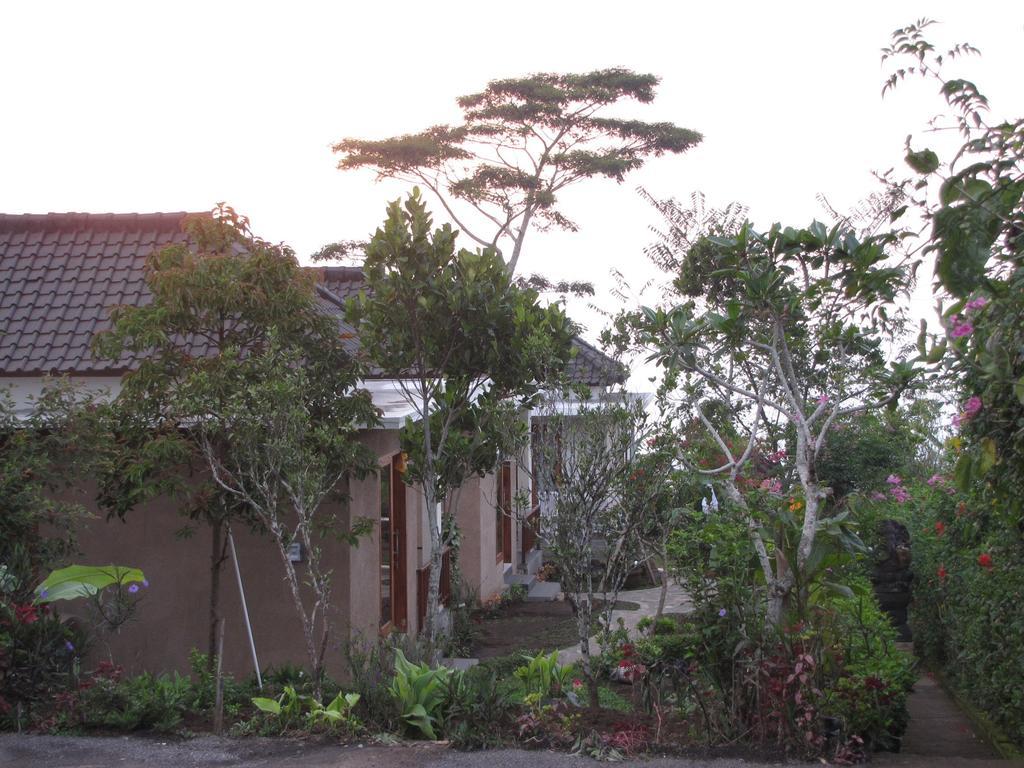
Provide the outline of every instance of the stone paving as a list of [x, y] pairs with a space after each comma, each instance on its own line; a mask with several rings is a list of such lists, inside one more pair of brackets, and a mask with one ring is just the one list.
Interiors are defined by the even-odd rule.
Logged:
[[[643, 589], [624, 591], [619, 594], [619, 602], [637, 603], [639, 608], [632, 610], [616, 610], [612, 612], [613, 626], [617, 626], [618, 619], [622, 619], [625, 627], [634, 636], [637, 625], [644, 616], [654, 616], [660, 597], [661, 587]], [[669, 586], [665, 604], [664, 613], [685, 613], [692, 610], [692, 604], [682, 588], [673, 582]], [[559, 651], [559, 664], [570, 664], [580, 659], [582, 655], [578, 646], [572, 646]], [[596, 638], [590, 638], [590, 652], [595, 655], [600, 652]]]

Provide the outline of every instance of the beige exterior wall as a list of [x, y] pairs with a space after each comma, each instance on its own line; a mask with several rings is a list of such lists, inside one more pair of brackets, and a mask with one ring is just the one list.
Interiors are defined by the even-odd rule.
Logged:
[[[187, 670], [190, 648], [207, 649], [212, 531], [200, 523], [188, 539], [176, 534], [188, 523], [175, 500], [159, 499], [131, 511], [124, 522], [94, 517], [83, 523], [78, 536], [82, 555], [74, 561], [91, 565], [116, 564], [142, 568], [149, 581], [135, 618], [114, 635], [95, 642], [94, 658], [111, 658], [131, 672]], [[380, 478], [373, 476], [349, 483], [350, 503], [332, 509], [347, 527], [350, 513], [373, 520], [372, 534], [354, 547], [331, 538], [323, 541], [324, 565], [333, 571], [332, 636], [325, 659], [329, 675], [343, 675], [340, 643], [351, 633], [373, 640], [380, 630], [380, 561], [379, 542]], [[234, 535], [260, 667], [307, 663], [300, 622], [296, 614], [277, 548], [271, 541], [236, 525]], [[496, 522], [497, 476], [492, 474], [469, 481], [460, 494], [457, 519], [462, 531], [460, 569], [471, 590], [484, 601], [503, 591], [506, 567], [518, 568], [521, 562], [521, 529], [513, 524], [512, 565], [496, 556]], [[409, 633], [418, 633], [417, 572], [429, 563], [429, 530], [421, 490], [401, 484], [406, 500], [405, 577]], [[221, 570], [220, 615], [225, 618], [225, 670], [241, 677], [253, 673], [253, 667], [234, 568], [229, 556]], [[374, 430], [360, 436], [383, 464], [399, 451], [398, 431]], [[514, 467], [512, 492], [528, 489], [528, 476]], [[95, 510], [93, 488], [81, 488], [74, 499]], [[62, 612], [72, 614], [83, 607], [69, 602]], [[297, 570], [301, 578], [304, 566], [299, 562]]]
[[[207, 650], [212, 531], [201, 523], [187, 539], [176, 534], [189, 522], [179, 514], [179, 501], [160, 498], [130, 511], [125, 522], [95, 516], [80, 524], [78, 562], [95, 565], [116, 564], [142, 568], [149, 582], [134, 618], [115, 635], [99, 639], [92, 650], [95, 658], [111, 658], [131, 672], [187, 670], [189, 649]], [[333, 569], [332, 634], [325, 662], [330, 675], [343, 673], [339, 645], [353, 631], [372, 639], [377, 636], [380, 616], [379, 524], [380, 482], [376, 475], [350, 484], [350, 503], [330, 510], [347, 526], [349, 509], [374, 521], [373, 533], [354, 547], [329, 537], [322, 542], [325, 569]], [[272, 541], [235, 525], [234, 536], [260, 667], [289, 663], [305, 664], [307, 656], [302, 638], [301, 624], [295, 610], [279, 553]], [[221, 570], [220, 613], [225, 619], [224, 669], [236, 675], [251, 675], [253, 668], [234, 567], [229, 557]], [[402, 486], [407, 498], [406, 584], [410, 630], [416, 632], [416, 570], [422, 565], [421, 534], [422, 505], [414, 489]], [[362, 438], [382, 461], [398, 452], [398, 434], [392, 430], [363, 433]], [[88, 509], [95, 509], [93, 488], [81, 488], [73, 497]], [[84, 614], [84, 605], [69, 602], [61, 611], [69, 615]], [[303, 564], [297, 563], [297, 573], [303, 576]]]

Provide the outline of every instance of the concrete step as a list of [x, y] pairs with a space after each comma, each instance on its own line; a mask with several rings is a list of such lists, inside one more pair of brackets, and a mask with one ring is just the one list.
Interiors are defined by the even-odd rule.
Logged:
[[527, 602], [549, 602], [557, 600], [561, 592], [561, 588], [560, 583], [556, 582], [542, 581], [536, 581], [529, 589], [526, 599]]
[[455, 670], [461, 671], [465, 671], [479, 664], [479, 659], [473, 658], [440, 658], [440, 664], [445, 667]]
[[537, 580], [535, 576], [531, 574], [517, 574], [510, 571], [505, 573], [504, 577], [504, 581], [507, 586], [511, 586], [515, 585], [524, 586], [528, 588], [532, 586]]

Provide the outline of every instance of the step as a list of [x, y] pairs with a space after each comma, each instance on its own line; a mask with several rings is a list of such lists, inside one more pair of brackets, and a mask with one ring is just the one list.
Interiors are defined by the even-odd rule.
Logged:
[[529, 589], [526, 599], [527, 602], [549, 602], [557, 600], [561, 594], [561, 588], [560, 583], [547, 581], [536, 581]]
[[473, 658], [441, 658], [440, 665], [458, 671], [465, 671], [479, 664], [479, 659]]
[[524, 586], [529, 589], [537, 580], [535, 576], [531, 574], [517, 574], [510, 571], [505, 573], [504, 578], [505, 585], [511, 586], [515, 585]]

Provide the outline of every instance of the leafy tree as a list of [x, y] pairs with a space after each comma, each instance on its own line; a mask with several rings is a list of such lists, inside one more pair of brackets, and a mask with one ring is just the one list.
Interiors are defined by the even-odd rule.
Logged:
[[[372, 529], [369, 519], [355, 519], [347, 532], [323, 506], [350, 476], [364, 477], [375, 468], [375, 455], [356, 438], [360, 427], [376, 422], [376, 411], [367, 393], [355, 390], [359, 369], [348, 360], [337, 334], [325, 330], [320, 350], [308, 348], [271, 330], [268, 348], [241, 357], [231, 350], [216, 365], [185, 381], [174, 399], [176, 411], [185, 417], [218, 487], [245, 506], [263, 526], [278, 549], [296, 610], [300, 618], [317, 700], [321, 699], [324, 656], [330, 634], [331, 572], [322, 562], [321, 537], [328, 533], [340, 535], [353, 545]], [[301, 544], [304, 555], [304, 580], [312, 593], [312, 602], [304, 599], [302, 582], [288, 551], [293, 543]]]
[[80, 504], [61, 500], [59, 495], [95, 472], [110, 445], [102, 406], [94, 394], [60, 380], [54, 380], [45, 386], [39, 397], [20, 413], [8, 390], [0, 390], [0, 562], [5, 568], [6, 578], [17, 581], [16, 597], [28, 602], [37, 578], [75, 552], [75, 525], [87, 513]]
[[493, 251], [456, 250], [456, 233], [449, 224], [432, 231], [432, 220], [417, 188], [403, 205], [397, 200], [389, 205], [387, 218], [368, 246], [365, 264], [366, 290], [350, 302], [347, 315], [357, 329], [364, 352], [383, 375], [397, 379], [417, 418], [408, 420], [401, 434], [402, 449], [409, 455], [405, 481], [422, 485], [428, 515], [431, 563], [425, 629], [432, 640], [438, 635], [439, 587], [443, 551], [456, 539], [452, 498], [467, 479], [493, 469], [501, 453], [512, 453], [526, 438], [526, 423], [518, 414], [534, 400], [542, 383], [563, 370], [569, 356], [572, 329], [563, 312], [556, 306], [540, 307], [535, 292], [514, 286], [502, 262]]
[[48, 383], [39, 397], [27, 409], [19, 409], [7, 389], [0, 389], [0, 722], [21, 728], [36, 702], [45, 701], [65, 683], [84, 640], [55, 614], [35, 603], [34, 587], [50, 569], [67, 560], [76, 550], [75, 526], [88, 514], [80, 504], [60, 499], [62, 494], [92, 475], [101, 463], [110, 444], [102, 406], [95, 395], [57, 380]]
[[882, 92], [890, 90], [908, 76], [922, 77], [938, 84], [939, 91], [952, 113], [949, 127], [959, 132], [962, 143], [947, 163], [931, 148], [913, 150], [908, 138], [906, 162], [918, 174], [912, 179], [891, 183], [906, 194], [910, 206], [922, 216], [930, 232], [923, 251], [934, 255], [936, 285], [951, 297], [951, 304], [939, 307], [947, 332], [934, 351], [940, 355], [949, 347], [944, 361], [960, 386], [958, 425], [967, 441], [955, 471], [962, 489], [982, 480], [1010, 524], [1016, 526], [1024, 516], [1024, 507], [1019, 490], [1024, 482], [1024, 388], [1024, 290], [1024, 118], [992, 120], [988, 100], [973, 81], [944, 74], [946, 65], [978, 50], [967, 44], [961, 43], [941, 52], [924, 36], [932, 22], [925, 19], [896, 31], [883, 57], [897, 64]]
[[[378, 179], [391, 178], [422, 185], [436, 196], [457, 226], [480, 246], [496, 249], [514, 274], [529, 228], [576, 230], [576, 225], [558, 208], [558, 194], [571, 184], [596, 176], [622, 181], [626, 174], [641, 167], [648, 157], [685, 151], [700, 142], [701, 134], [667, 123], [651, 123], [604, 114], [626, 99], [648, 104], [654, 99], [658, 78], [618, 67], [579, 74], [540, 73], [526, 77], [491, 81], [482, 92], [458, 98], [464, 117], [461, 126], [438, 125], [419, 133], [376, 140], [345, 138], [334, 146], [342, 170], [366, 168], [375, 170]], [[466, 212], [482, 223], [471, 228]]]
[[[902, 240], [897, 232], [862, 237], [845, 227], [814, 223], [802, 230], [777, 225], [762, 233], [746, 222], [735, 233], [698, 237], [679, 261], [680, 269], [667, 304], [620, 316], [615, 327], [619, 345], [646, 349], [666, 372], [660, 395], [684, 425], [697, 419], [716, 450], [716, 465], [704, 468], [691, 458], [691, 465], [718, 480], [728, 503], [746, 511], [750, 534], [769, 593], [769, 622], [779, 624], [799, 583], [805, 585], [823, 560], [823, 545], [815, 547], [832, 490], [820, 481], [817, 468], [836, 420], [894, 404], [917, 374], [913, 363], [886, 360], [885, 347], [903, 329], [899, 317], [890, 317], [889, 308], [907, 288], [910, 277], [904, 263], [891, 252]], [[758, 520], [745, 494], [760, 483], [773, 498], [780, 522], [792, 516], [796, 535], [792, 553], [787, 553], [788, 526], [777, 527], [774, 541]], [[787, 470], [764, 478], [764, 457], [770, 455]]]
[[[222, 390], [205, 394], [222, 398], [221, 408], [208, 408], [221, 413], [249, 382], [238, 377], [239, 361], [267, 354], [272, 338], [280, 349], [298, 352], [316, 366], [316, 376], [326, 376], [334, 365], [334, 383], [318, 382], [319, 391], [346, 396], [358, 372], [340, 345], [337, 324], [317, 304], [314, 276], [303, 271], [288, 247], [271, 245], [253, 236], [246, 219], [223, 205], [210, 216], [192, 217], [184, 223], [191, 243], [170, 246], [152, 255], [147, 262], [147, 283], [153, 298], [146, 306], [121, 306], [112, 311], [113, 328], [95, 339], [97, 354], [111, 359], [136, 359], [137, 367], [124, 376], [122, 392], [115, 403], [120, 448], [102, 479], [101, 502], [112, 513], [124, 518], [135, 505], [160, 494], [173, 494], [185, 499], [185, 511], [193, 521], [205, 522], [211, 530], [209, 629], [209, 660], [215, 659], [221, 568], [227, 557], [226, 527], [236, 519], [260, 528], [249, 505], [211, 480], [196, 482], [207, 462], [202, 446], [213, 440], [207, 423], [202, 432], [186, 428], [197, 406], [181, 397], [200, 383], [223, 385]], [[225, 447], [231, 435], [221, 436]]]

